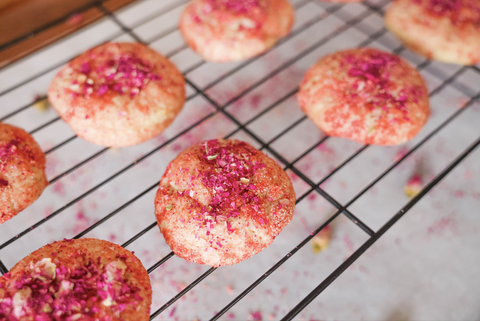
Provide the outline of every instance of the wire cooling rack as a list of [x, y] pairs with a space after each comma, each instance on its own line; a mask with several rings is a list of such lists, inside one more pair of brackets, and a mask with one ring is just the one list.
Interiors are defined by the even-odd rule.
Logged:
[[[149, 237], [158, 231], [153, 213], [153, 196], [166, 165], [181, 150], [194, 142], [213, 137], [234, 137], [248, 141], [274, 158], [287, 172], [294, 182], [300, 212], [308, 200], [326, 209], [320, 214], [310, 207], [304, 210], [310, 231], [288, 227], [269, 248], [256, 256], [234, 267], [212, 268], [188, 265], [188, 270], [179, 263], [173, 267], [186, 275], [191, 269], [198, 273], [182, 286], [157, 289], [154, 285], [154, 303], [151, 317], [174, 318], [176, 301], [186, 298], [205, 278], [217, 279], [214, 272], [226, 271], [219, 278], [245, 270], [249, 281], [230, 298], [215, 298], [225, 303], [211, 311], [211, 320], [236, 318], [229, 311], [244, 302], [251, 293], [296, 255], [314, 236], [328, 225], [344, 218], [356, 226], [356, 246], [324, 277], [284, 313], [280, 308], [275, 319], [291, 320], [306, 307], [480, 144], [479, 132], [469, 130], [476, 115], [468, 112], [478, 108], [480, 71], [478, 67], [462, 67], [427, 61], [407, 51], [384, 28], [382, 18], [387, 2], [369, 1], [359, 4], [331, 4], [313, 0], [295, 0], [296, 20], [292, 33], [264, 54], [244, 62], [223, 64], [206, 63], [185, 45], [177, 28], [177, 21], [187, 2], [177, 0], [139, 1], [113, 14], [99, 1], [94, 5], [108, 17], [18, 62], [0, 70], [0, 120], [27, 129], [41, 145], [47, 155], [49, 186], [40, 199], [20, 215], [0, 227], [0, 270], [2, 274], [28, 253], [56, 239], [94, 236], [111, 240], [131, 249], [141, 248], [142, 241], [147, 248], [162, 247], [162, 257], [147, 265], [152, 280], [166, 278], [164, 265], [176, 257], [159, 239], [155, 244]], [[188, 99], [184, 110], [177, 121], [160, 137], [136, 147], [118, 150], [91, 145], [77, 138], [52, 110], [41, 112], [36, 109], [34, 100], [43, 100], [50, 81], [63, 65], [82, 51], [107, 40], [118, 41], [138, 41], [148, 44], [171, 59], [186, 77]], [[371, 46], [402, 55], [421, 72], [429, 87], [433, 113], [428, 124], [414, 140], [400, 147], [381, 147], [365, 146], [322, 135], [294, 105], [298, 84], [307, 68], [325, 54], [338, 50], [362, 46]], [[381, 205], [379, 210], [396, 208], [392, 214], [373, 217], [362, 210], [364, 204], [382, 197], [371, 193], [404, 164], [411, 167], [410, 159], [430, 141], [457, 132], [454, 152], [431, 171], [420, 193], [409, 200], [392, 201], [392, 206]], [[362, 168], [362, 157], [380, 152], [382, 159], [373, 170]], [[352, 177], [351, 188], [337, 189], [335, 177]], [[136, 252], [145, 265], [152, 259], [145, 252]], [[329, 160], [322, 151], [334, 149], [338, 157]], [[155, 297], [164, 297], [163, 292], [171, 297], [155, 305]], [[469, 133], [468, 140], [455, 129], [462, 128]], [[260, 320], [254, 313], [251, 320]]]

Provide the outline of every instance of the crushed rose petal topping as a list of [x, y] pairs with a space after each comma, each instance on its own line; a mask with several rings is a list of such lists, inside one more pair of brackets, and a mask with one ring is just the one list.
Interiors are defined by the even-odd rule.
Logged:
[[73, 81], [70, 87], [74, 96], [82, 95], [87, 96], [91, 94], [103, 95], [110, 91], [123, 95], [128, 95], [132, 99], [152, 81], [157, 81], [163, 79], [158, 75], [153, 73], [153, 65], [147, 61], [145, 61], [131, 54], [121, 54], [120, 56], [110, 59], [104, 61], [99, 65], [92, 67], [92, 62], [83, 62], [78, 70], [81, 74], [79, 78]]
[[[260, 197], [255, 192], [257, 189], [255, 175], [257, 171], [265, 167], [265, 165], [251, 160], [258, 151], [243, 142], [230, 142], [224, 143], [217, 140], [210, 140], [203, 143], [202, 152], [200, 161], [205, 165], [196, 177], [191, 177], [191, 180], [199, 178], [206, 187], [211, 190], [213, 196], [208, 206], [204, 206], [200, 213], [194, 213], [194, 218], [199, 228], [207, 228], [206, 234], [209, 238], [208, 242], [211, 250], [222, 248], [222, 238], [214, 236], [211, 232], [215, 225], [220, 223], [225, 225], [229, 233], [235, 232], [229, 219], [239, 216], [242, 207], [251, 206], [257, 215], [257, 220], [263, 224], [268, 224], [267, 219], [263, 218]], [[194, 194], [186, 192], [186, 196]]]
[[242, 14], [250, 12], [251, 10], [260, 6], [259, 0], [208, 0], [207, 5], [204, 10], [206, 14], [207, 13], [213, 10], [218, 10], [223, 8], [234, 13], [242, 13]]
[[[30, 160], [31, 162], [35, 161], [35, 155], [34, 153], [28, 144], [22, 144], [21, 140], [17, 139], [13, 139], [8, 142], [0, 142], [0, 173], [6, 171], [6, 167], [9, 160], [16, 155], [21, 154], [26, 157], [26, 159]], [[20, 162], [24, 162], [21, 159]]]
[[[425, 7], [428, 11], [429, 14], [437, 16], [448, 17], [454, 25], [472, 24], [472, 25], [480, 29], [480, 2], [477, 0], [426, 0]], [[421, 3], [421, 0], [415, 0], [416, 3]]]
[[16, 154], [17, 146], [19, 143], [19, 141], [15, 140], [13, 140], [7, 143], [0, 143], [0, 161], [3, 162], [13, 155]]
[[368, 108], [379, 108], [385, 112], [387, 112], [392, 109], [400, 110], [403, 114], [403, 119], [409, 121], [407, 103], [410, 100], [417, 103], [419, 98], [423, 93], [422, 89], [417, 86], [408, 85], [398, 91], [395, 86], [394, 82], [390, 80], [390, 70], [400, 63], [400, 58], [395, 55], [387, 53], [375, 51], [365, 51], [360, 55], [356, 55], [348, 53], [345, 55], [342, 67], [347, 69], [347, 72], [350, 77], [352, 90], [347, 93], [348, 98], [354, 101], [357, 99], [367, 100], [368, 104]]
[[[139, 294], [140, 288], [132, 285], [127, 281], [125, 273], [128, 269], [121, 259], [126, 260], [125, 256], [119, 256], [116, 260], [104, 267], [100, 265], [100, 260], [85, 259], [85, 264], [74, 269], [53, 263], [51, 258], [45, 258], [35, 264], [31, 263], [29, 274], [24, 272], [18, 279], [11, 280], [12, 275], [8, 273], [3, 276], [10, 285], [5, 291], [5, 295], [0, 301], [0, 320], [16, 320], [23, 316], [35, 316], [35, 321], [60, 320], [84, 320], [91, 321], [96, 320], [109, 321], [110, 317], [106, 315], [99, 318], [100, 305], [109, 306], [113, 313], [119, 315], [128, 305], [132, 305], [144, 299]], [[8, 296], [13, 292], [13, 297]]]

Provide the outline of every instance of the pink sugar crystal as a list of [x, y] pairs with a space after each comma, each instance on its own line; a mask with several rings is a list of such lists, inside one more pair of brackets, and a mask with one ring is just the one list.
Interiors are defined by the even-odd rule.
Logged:
[[104, 61], [93, 69], [90, 62], [83, 62], [80, 67], [80, 72], [88, 77], [88, 80], [82, 84], [83, 94], [88, 95], [94, 93], [101, 96], [105, 94], [110, 90], [121, 95], [128, 94], [132, 100], [151, 81], [158, 81], [162, 79], [159, 75], [153, 73], [153, 65], [147, 61], [145, 61], [131, 54], [123, 54], [118, 57]]

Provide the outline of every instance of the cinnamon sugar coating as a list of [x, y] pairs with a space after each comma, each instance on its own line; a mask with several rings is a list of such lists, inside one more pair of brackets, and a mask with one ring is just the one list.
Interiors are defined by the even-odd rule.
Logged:
[[293, 27], [294, 15], [292, 6], [285, 0], [195, 0], [185, 9], [180, 22], [180, 29], [186, 41], [192, 49], [196, 51], [206, 60], [220, 62], [236, 61], [251, 58], [265, 51], [271, 47], [281, 38], [287, 35]]
[[476, 0], [395, 0], [385, 14], [385, 26], [402, 41], [404, 45], [413, 51], [428, 58], [445, 62], [466, 65], [471, 65], [480, 62], [480, 1]]
[[48, 184], [45, 172], [46, 159], [45, 155], [32, 136], [23, 130], [11, 125], [0, 123], [0, 224], [10, 219], [30, 205], [39, 197]]
[[328, 135], [347, 138], [363, 144], [390, 145], [395, 145], [403, 143], [413, 138], [421, 129], [429, 117], [429, 109], [428, 92], [424, 82], [419, 73], [398, 56], [370, 48], [364, 48], [341, 51], [324, 57], [315, 65], [308, 70], [300, 86], [298, 101], [301, 108], [314, 123]]
[[184, 105], [185, 99], [185, 81], [182, 75], [169, 60], [143, 44], [137, 43], [106, 43], [81, 54], [60, 71], [51, 84], [48, 95], [50, 101], [59, 114], [71, 127], [78, 136], [90, 142], [104, 146], [121, 147], [139, 144], [160, 134], [171, 124]]
[[247, 143], [235, 140], [211, 140], [187, 148], [171, 162], [162, 178], [155, 200], [155, 212], [160, 229], [167, 243], [178, 256], [192, 262], [214, 266], [232, 265], [247, 259], [267, 247], [292, 219], [296, 197], [291, 183], [285, 172], [270, 158]]
[[81, 239], [77, 240], [65, 240], [49, 244], [30, 254], [15, 265], [9, 272], [0, 278], [0, 320], [39, 321], [55, 320], [110, 321], [121, 320], [136, 321], [149, 320], [150, 309], [152, 294], [149, 276], [139, 260], [129, 251], [115, 244], [106, 241], [94, 239]]

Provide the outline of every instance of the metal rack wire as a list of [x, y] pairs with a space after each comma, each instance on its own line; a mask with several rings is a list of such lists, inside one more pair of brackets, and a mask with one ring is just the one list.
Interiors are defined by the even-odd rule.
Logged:
[[[266, 108], [249, 120], [243, 123], [236, 118], [225, 108], [233, 103], [263, 83], [346, 30], [353, 27], [372, 13], [383, 15], [382, 6], [365, 2], [368, 11], [352, 19], [344, 21], [345, 24], [290, 59], [223, 104], [219, 104], [209, 96], [208, 90], [268, 52], [241, 64], [216, 79], [204, 88], [200, 88], [186, 76], [187, 84], [197, 92], [188, 99], [200, 96], [214, 107], [215, 111], [208, 114], [189, 127], [179, 132], [135, 161], [129, 164], [74, 199], [48, 216], [40, 220], [17, 235], [0, 244], [0, 251], [75, 204], [148, 158], [157, 151], [216, 114], [221, 113], [238, 127], [225, 138], [231, 137], [240, 131], [246, 133], [258, 143], [261, 149], [272, 155], [285, 165], [285, 170], [290, 170], [308, 184], [309, 190], [298, 197], [297, 203], [315, 191], [321, 195], [336, 208], [336, 212], [326, 221], [298, 244], [292, 244], [292, 250], [269, 269], [247, 288], [210, 319], [217, 320], [294, 255], [318, 233], [339, 216], [344, 215], [369, 236], [368, 240], [340, 265], [309, 294], [294, 307], [282, 320], [291, 320], [337, 278], [421, 199], [480, 144], [480, 137], [446, 167], [386, 223], [379, 230], [375, 231], [353, 214], [348, 208], [409, 156], [465, 111], [480, 97], [478, 94], [470, 99], [463, 108], [458, 110], [433, 130], [346, 203], [342, 204], [319, 186], [370, 147], [363, 146], [338, 165], [318, 182], [314, 182], [297, 168], [296, 164], [310, 152], [330, 138], [324, 137], [292, 161], [286, 159], [270, 145], [287, 133], [306, 118], [305, 116], [296, 121], [266, 142], [247, 127], [296, 93], [297, 89], [292, 90]], [[158, 186], [158, 181], [78, 234], [73, 238], [80, 238], [101, 225], [106, 223], [118, 213]], [[161, 307], [151, 314], [152, 320], [216, 270], [215, 268], [210, 268]], [[137, 41], [145, 43], [133, 30], [125, 25], [99, 1], [93, 4], [125, 32]], [[301, 26], [280, 42], [277, 47], [314, 24], [341, 9], [344, 5], [333, 5], [326, 8], [327, 14], [316, 18]], [[103, 148], [49, 181], [53, 183], [80, 168], [106, 152], [109, 148]], [[446, 86], [453, 84], [457, 77], [469, 68], [479, 71], [477, 66], [461, 68], [446, 79], [430, 93], [432, 97]], [[0, 97], [5, 94], [55, 69], [68, 61], [64, 61], [0, 93]], [[152, 219], [153, 222], [121, 245], [125, 247], [131, 244], [156, 226], [157, 222]], [[386, 34], [386, 28], [382, 29], [368, 36], [359, 46], [367, 46]], [[173, 257], [175, 253], [171, 252], [147, 269], [149, 274]], [[77, 139], [76, 135], [72, 136], [46, 151], [47, 155]], [[4, 116], [0, 121], [5, 121], [26, 109], [32, 107], [30, 103]], [[57, 122], [61, 119], [57, 117], [30, 131], [33, 134]], [[295, 5], [297, 9], [310, 3], [320, 5], [317, 0], [297, 1]], [[182, 1], [156, 14], [159, 16], [187, 2]], [[206, 63], [202, 61], [183, 71], [187, 74]], [[176, 30], [172, 28], [155, 37], [150, 43]], [[428, 67], [432, 62], [426, 61], [417, 66], [418, 71]], [[0, 273], [5, 274], [8, 270], [0, 259]], [[405, 50], [402, 46], [393, 51], [398, 54]], [[187, 47], [183, 46], [169, 56]]]

